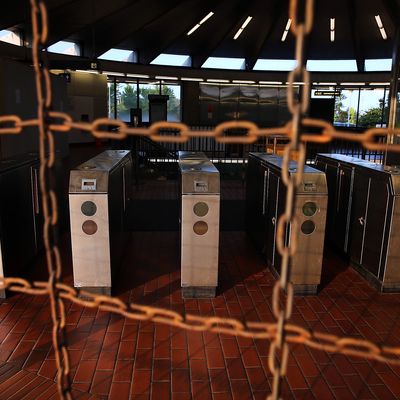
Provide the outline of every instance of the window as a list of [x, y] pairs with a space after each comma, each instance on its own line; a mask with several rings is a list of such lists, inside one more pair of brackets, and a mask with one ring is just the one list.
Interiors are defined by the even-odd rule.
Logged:
[[325, 71], [330, 72], [349, 71], [353, 71], [357, 72], [357, 64], [355, 60], [307, 60], [307, 70], [312, 71]]
[[77, 43], [69, 41], [60, 41], [48, 47], [47, 49], [49, 52], [63, 54], [75, 56], [80, 56], [81, 54], [80, 46]]
[[202, 68], [206, 68], [227, 69], [235, 69], [237, 70], [244, 69], [245, 65], [245, 59], [243, 58], [233, 58], [213, 57], [209, 57], [206, 61], [202, 66]]
[[360, 98], [358, 114], [358, 127], [382, 127], [384, 116], [384, 112], [387, 107], [387, 103], [385, 106], [385, 88], [378, 88], [374, 89], [360, 89]]
[[291, 60], [271, 59], [258, 59], [253, 69], [254, 70], [259, 70], [280, 71], [288, 71], [293, 70], [296, 66], [296, 60]]
[[145, 122], [149, 122], [149, 106], [148, 95], [151, 94], [160, 94], [160, 83], [158, 82], [145, 82], [141, 81], [139, 84], [139, 107], [141, 108], [142, 112], [142, 121]]
[[179, 85], [166, 84], [162, 84], [161, 89], [161, 94], [165, 95], [169, 95], [169, 99], [167, 103], [167, 120], [176, 122], [181, 121], [181, 86]]
[[191, 66], [191, 57], [188, 55], [163, 54], [162, 54], [161, 54], [155, 58], [151, 63], [151, 64], [160, 65], [183, 66]]
[[137, 62], [137, 56], [136, 52], [129, 50], [120, 49], [112, 48], [97, 58], [101, 59], [114, 61], [131, 62]]
[[6, 42], [14, 45], [21, 46], [22, 46], [22, 41], [20, 35], [16, 32], [9, 30], [0, 30], [0, 41]]
[[136, 83], [117, 82], [116, 86], [117, 98], [117, 119], [119, 119], [126, 122], [130, 122], [130, 109], [137, 108], [137, 87]]
[[359, 88], [355, 88], [353, 89], [343, 89], [337, 94], [335, 98], [334, 119], [334, 124], [337, 126], [356, 127], [357, 119], [358, 100], [359, 94]]
[[366, 59], [365, 62], [365, 69], [367, 72], [372, 71], [391, 71], [392, 65], [392, 59]]

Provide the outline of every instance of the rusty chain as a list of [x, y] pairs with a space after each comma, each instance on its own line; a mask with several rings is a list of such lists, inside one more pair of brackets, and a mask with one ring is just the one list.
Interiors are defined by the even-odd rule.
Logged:
[[[192, 130], [185, 124], [174, 122], [157, 122], [147, 128], [133, 128], [121, 121], [107, 118], [97, 119], [90, 123], [74, 122], [68, 114], [51, 110], [52, 94], [49, 70], [40, 58], [46, 46], [48, 31], [47, 11], [43, 0], [30, 0], [33, 35], [32, 53], [34, 65], [38, 104], [37, 119], [22, 120], [18, 115], [0, 115], [0, 134], [21, 134], [26, 127], [37, 127], [39, 132], [40, 168], [40, 181], [44, 220], [44, 239], [49, 277], [47, 282], [29, 282], [20, 278], [0, 278], [0, 288], [31, 295], [47, 295], [50, 300], [53, 328], [52, 338], [58, 372], [57, 379], [58, 392], [61, 399], [72, 399], [68, 353], [65, 334], [65, 323], [66, 319], [64, 301], [68, 300], [79, 305], [115, 313], [129, 319], [146, 320], [194, 331], [208, 331], [258, 339], [271, 339], [269, 366], [274, 376], [273, 389], [270, 399], [277, 400], [280, 395], [281, 379], [285, 375], [289, 350], [288, 344], [303, 344], [315, 349], [365, 358], [400, 365], [400, 347], [380, 346], [369, 341], [309, 331], [300, 326], [289, 323], [293, 302], [293, 288], [290, 282], [290, 260], [296, 252], [297, 223], [293, 213], [296, 188], [301, 181], [305, 157], [305, 143], [327, 143], [336, 139], [358, 142], [368, 150], [386, 151], [386, 143], [378, 143], [377, 138], [386, 138], [400, 133], [400, 129], [372, 128], [360, 133], [337, 131], [333, 125], [323, 120], [306, 118], [309, 103], [310, 77], [306, 69], [303, 55], [305, 40], [313, 25], [314, 0], [305, 0], [304, 21], [298, 21], [298, 0], [290, 0], [288, 16], [292, 19], [291, 30], [296, 39], [296, 54], [297, 66], [288, 76], [288, 107], [293, 119], [282, 127], [260, 128], [251, 121], [230, 121], [219, 124], [212, 131]], [[121, 140], [129, 136], [146, 136], [155, 142], [184, 143], [194, 137], [212, 137], [219, 143], [251, 144], [263, 137], [283, 136], [290, 140], [285, 148], [282, 172], [282, 181], [286, 186], [286, 205], [284, 214], [280, 217], [277, 228], [277, 248], [282, 257], [281, 277], [275, 284], [272, 299], [273, 313], [276, 319], [275, 323], [243, 322], [235, 319], [214, 317], [204, 317], [188, 314], [184, 316], [171, 310], [123, 302], [117, 298], [77, 290], [61, 282], [61, 259], [55, 238], [58, 216], [56, 196], [50, 185], [50, 173], [55, 160], [54, 132], [67, 133], [75, 128], [99, 138]], [[295, 154], [298, 159], [298, 170], [296, 174], [289, 174], [289, 161]], [[294, 82], [301, 80], [303, 84], [299, 99], [295, 96]], [[225, 134], [235, 128], [247, 132], [240, 136], [230, 136]], [[289, 245], [284, 239], [287, 226], [291, 225]], [[400, 144], [392, 144], [390, 150], [400, 153]], [[317, 129], [316, 133], [307, 132], [308, 128]]]
[[[51, 130], [52, 124], [48, 122], [51, 111], [52, 101], [52, 90], [49, 70], [40, 58], [42, 51], [46, 49], [48, 30], [47, 11], [43, 1], [31, 0], [31, 15], [33, 35], [32, 50], [33, 65], [35, 73], [36, 92], [38, 105], [37, 112], [38, 117], [40, 170], [39, 171], [41, 196], [44, 223], [43, 234], [49, 278], [48, 276], [47, 289], [49, 298], [53, 325], [52, 332], [52, 339], [56, 363], [58, 372], [57, 377], [57, 382], [60, 398], [72, 400], [70, 376], [69, 357], [66, 341], [66, 320], [64, 300], [58, 293], [58, 284], [60, 283], [62, 267], [57, 241], [57, 228], [58, 216], [56, 195], [52, 187], [52, 170], [55, 161], [54, 142], [54, 135]], [[59, 117], [59, 113], [53, 113], [52, 116]]]

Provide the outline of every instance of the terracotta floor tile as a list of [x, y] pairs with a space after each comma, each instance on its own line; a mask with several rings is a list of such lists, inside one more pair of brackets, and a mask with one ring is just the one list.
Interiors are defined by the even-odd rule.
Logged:
[[132, 395], [137, 395], [150, 392], [151, 372], [150, 370], [135, 370], [134, 372], [131, 390]]
[[171, 364], [170, 360], [166, 359], [154, 359], [153, 362], [153, 375], [152, 380], [155, 381], [170, 381], [171, 379]]
[[190, 377], [189, 370], [181, 369], [177, 369], [179, 370], [173, 370], [172, 373], [172, 392], [189, 392], [190, 390]]
[[171, 398], [171, 386], [170, 382], [153, 382], [151, 386], [151, 399], [154, 400], [166, 399], [167, 400]]
[[172, 359], [171, 357], [172, 363], [172, 368], [176, 369], [179, 368], [188, 368], [188, 354], [186, 350], [187, 349], [172, 349], [171, 351]]
[[256, 348], [245, 348], [247, 349], [242, 349], [242, 357], [243, 363], [246, 368], [249, 367], [259, 367], [260, 365], [260, 360], [255, 349]]
[[133, 363], [129, 360], [117, 360], [113, 376], [113, 381], [116, 382], [131, 382], [132, 378]]
[[191, 380], [195, 380], [204, 381], [208, 380], [208, 371], [206, 361], [203, 359], [191, 359], [189, 363], [190, 363]]
[[128, 382], [112, 382], [110, 392], [108, 398], [110, 400], [120, 400], [129, 399], [130, 387], [130, 383]]
[[79, 364], [77, 371], [74, 378], [74, 382], [91, 382], [94, 374], [97, 362], [98, 361], [92, 360], [82, 360]]
[[232, 380], [231, 383], [233, 400], [248, 400], [252, 399], [252, 394], [248, 383], [247, 380]]
[[228, 374], [230, 380], [235, 379], [246, 379], [247, 377], [242, 361], [240, 358], [234, 358], [232, 359], [227, 359], [226, 362], [226, 366]]
[[191, 383], [193, 399], [208, 400], [213, 400], [210, 388], [210, 385], [208, 381], [192, 381]]
[[225, 364], [223, 355], [222, 350], [218, 349], [206, 349], [207, 359], [207, 364], [208, 368], [224, 368]]
[[93, 380], [90, 392], [93, 394], [103, 396], [108, 396], [111, 387], [112, 379], [112, 371], [96, 371]]

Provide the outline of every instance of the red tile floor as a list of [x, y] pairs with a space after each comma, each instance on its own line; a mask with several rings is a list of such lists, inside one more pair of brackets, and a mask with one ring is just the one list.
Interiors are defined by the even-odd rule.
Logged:
[[[71, 374], [76, 398], [122, 399], [215, 399], [264, 399], [271, 391], [271, 375], [267, 368], [269, 341], [244, 339], [223, 335], [187, 332], [163, 325], [127, 320], [119, 316], [67, 303], [67, 330], [72, 369]], [[243, 232], [223, 232], [221, 236], [220, 265], [220, 285], [217, 298], [210, 300], [182, 300], [180, 291], [178, 234], [171, 232], [137, 232], [132, 234], [130, 246], [125, 258], [115, 289], [117, 295], [124, 300], [164, 307], [184, 313], [221, 316], [256, 321], [272, 321], [271, 296], [274, 279]], [[372, 340], [379, 343], [400, 345], [400, 294], [381, 294], [367, 284], [360, 276], [337, 257], [329, 253], [325, 256], [323, 288], [318, 296], [297, 297], [294, 304], [293, 321], [310, 329]], [[0, 303], [0, 364], [0, 399], [42, 399], [57, 398], [53, 381], [56, 373], [54, 358], [51, 346], [51, 325], [47, 298], [22, 295], [13, 295]], [[322, 352], [298, 345], [292, 346], [287, 375], [283, 389], [283, 399], [400, 399], [400, 368], [363, 359]], [[71, 283], [71, 265], [68, 240], [63, 245], [65, 279]], [[34, 268], [36, 278], [44, 278], [43, 264], [40, 260]]]

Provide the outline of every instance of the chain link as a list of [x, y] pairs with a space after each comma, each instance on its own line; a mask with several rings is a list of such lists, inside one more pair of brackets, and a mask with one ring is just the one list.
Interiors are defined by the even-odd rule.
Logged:
[[[376, 140], [400, 133], [400, 129], [372, 128], [360, 133], [337, 131], [330, 122], [306, 117], [309, 104], [310, 76], [306, 69], [303, 56], [305, 40], [313, 26], [314, 0], [305, 0], [304, 21], [299, 21], [298, 0], [290, 0], [288, 16], [292, 19], [291, 30], [296, 38], [296, 67], [288, 76], [288, 107], [293, 119], [282, 127], [260, 128], [251, 121], [230, 121], [219, 124], [212, 131], [192, 130], [185, 124], [174, 122], [157, 122], [147, 128], [133, 128], [121, 121], [107, 118], [99, 118], [90, 123], [74, 122], [69, 114], [52, 110], [52, 90], [48, 67], [40, 59], [45, 53], [48, 30], [47, 11], [43, 0], [30, 0], [33, 36], [32, 52], [38, 103], [37, 119], [22, 120], [18, 115], [0, 115], [0, 134], [21, 134], [25, 128], [37, 127], [39, 131], [40, 171], [40, 181], [44, 221], [44, 239], [49, 277], [47, 282], [29, 282], [20, 278], [0, 278], [0, 288], [36, 296], [45, 295], [49, 296], [53, 326], [52, 338], [58, 372], [57, 379], [58, 392], [61, 399], [72, 399], [71, 391], [69, 358], [65, 333], [66, 318], [64, 301], [70, 301], [83, 307], [95, 308], [118, 314], [129, 319], [161, 323], [191, 331], [208, 331], [244, 337], [271, 340], [269, 363], [270, 370], [273, 374], [273, 388], [270, 399], [278, 400], [280, 394], [281, 382], [286, 373], [290, 344], [303, 344], [317, 350], [335, 352], [400, 365], [400, 347], [380, 346], [368, 341], [309, 331], [300, 326], [289, 323], [293, 305], [293, 287], [290, 281], [290, 259], [295, 255], [297, 246], [297, 221], [294, 215], [296, 189], [301, 182], [305, 160], [305, 143], [327, 143], [337, 139], [358, 142], [368, 150], [386, 151], [386, 144]], [[236, 319], [213, 317], [203, 317], [189, 314], [183, 315], [170, 310], [131, 303], [127, 304], [116, 298], [78, 290], [61, 282], [61, 259], [55, 238], [58, 216], [56, 194], [49, 183], [55, 159], [54, 132], [67, 133], [74, 129], [78, 129], [97, 138], [122, 140], [129, 136], [146, 136], [156, 142], [173, 143], [184, 143], [194, 137], [212, 137], [219, 143], [251, 144], [263, 137], [285, 136], [290, 143], [285, 147], [282, 170], [282, 181], [286, 186], [286, 202], [285, 211], [278, 221], [277, 234], [277, 248], [282, 257], [281, 276], [274, 286], [272, 298], [272, 309], [276, 321], [272, 323], [254, 322], [242, 322]], [[289, 173], [289, 164], [291, 159], [298, 159], [297, 173]], [[299, 80], [303, 83], [299, 98], [296, 93], [294, 82]], [[400, 144], [392, 144], [391, 151], [400, 152]], [[287, 227], [291, 226], [289, 243], [285, 242]], [[307, 133], [307, 128], [319, 129], [318, 133]], [[244, 134], [237, 136], [238, 130]]]
[[55, 128], [59, 131], [67, 131], [59, 125], [49, 122], [51, 118], [61, 118], [64, 124], [72, 119], [64, 114], [51, 111], [52, 101], [52, 90], [49, 72], [45, 62], [41, 58], [42, 51], [46, 49], [48, 30], [47, 12], [46, 7], [42, 0], [31, 0], [31, 15], [33, 35], [32, 50], [33, 63], [35, 74], [36, 91], [38, 104], [37, 112], [38, 116], [37, 122], [39, 131], [39, 146], [40, 168], [39, 173], [42, 205], [44, 222], [43, 233], [49, 278], [47, 284], [47, 289], [49, 297], [53, 325], [52, 332], [52, 338], [57, 368], [57, 385], [60, 399], [72, 399], [70, 376], [69, 356], [67, 348], [65, 327], [66, 323], [64, 300], [60, 297], [57, 286], [61, 278], [61, 260], [56, 241], [56, 233], [58, 217], [56, 196], [50, 185], [53, 164], [55, 160], [54, 137], [51, 129]]

